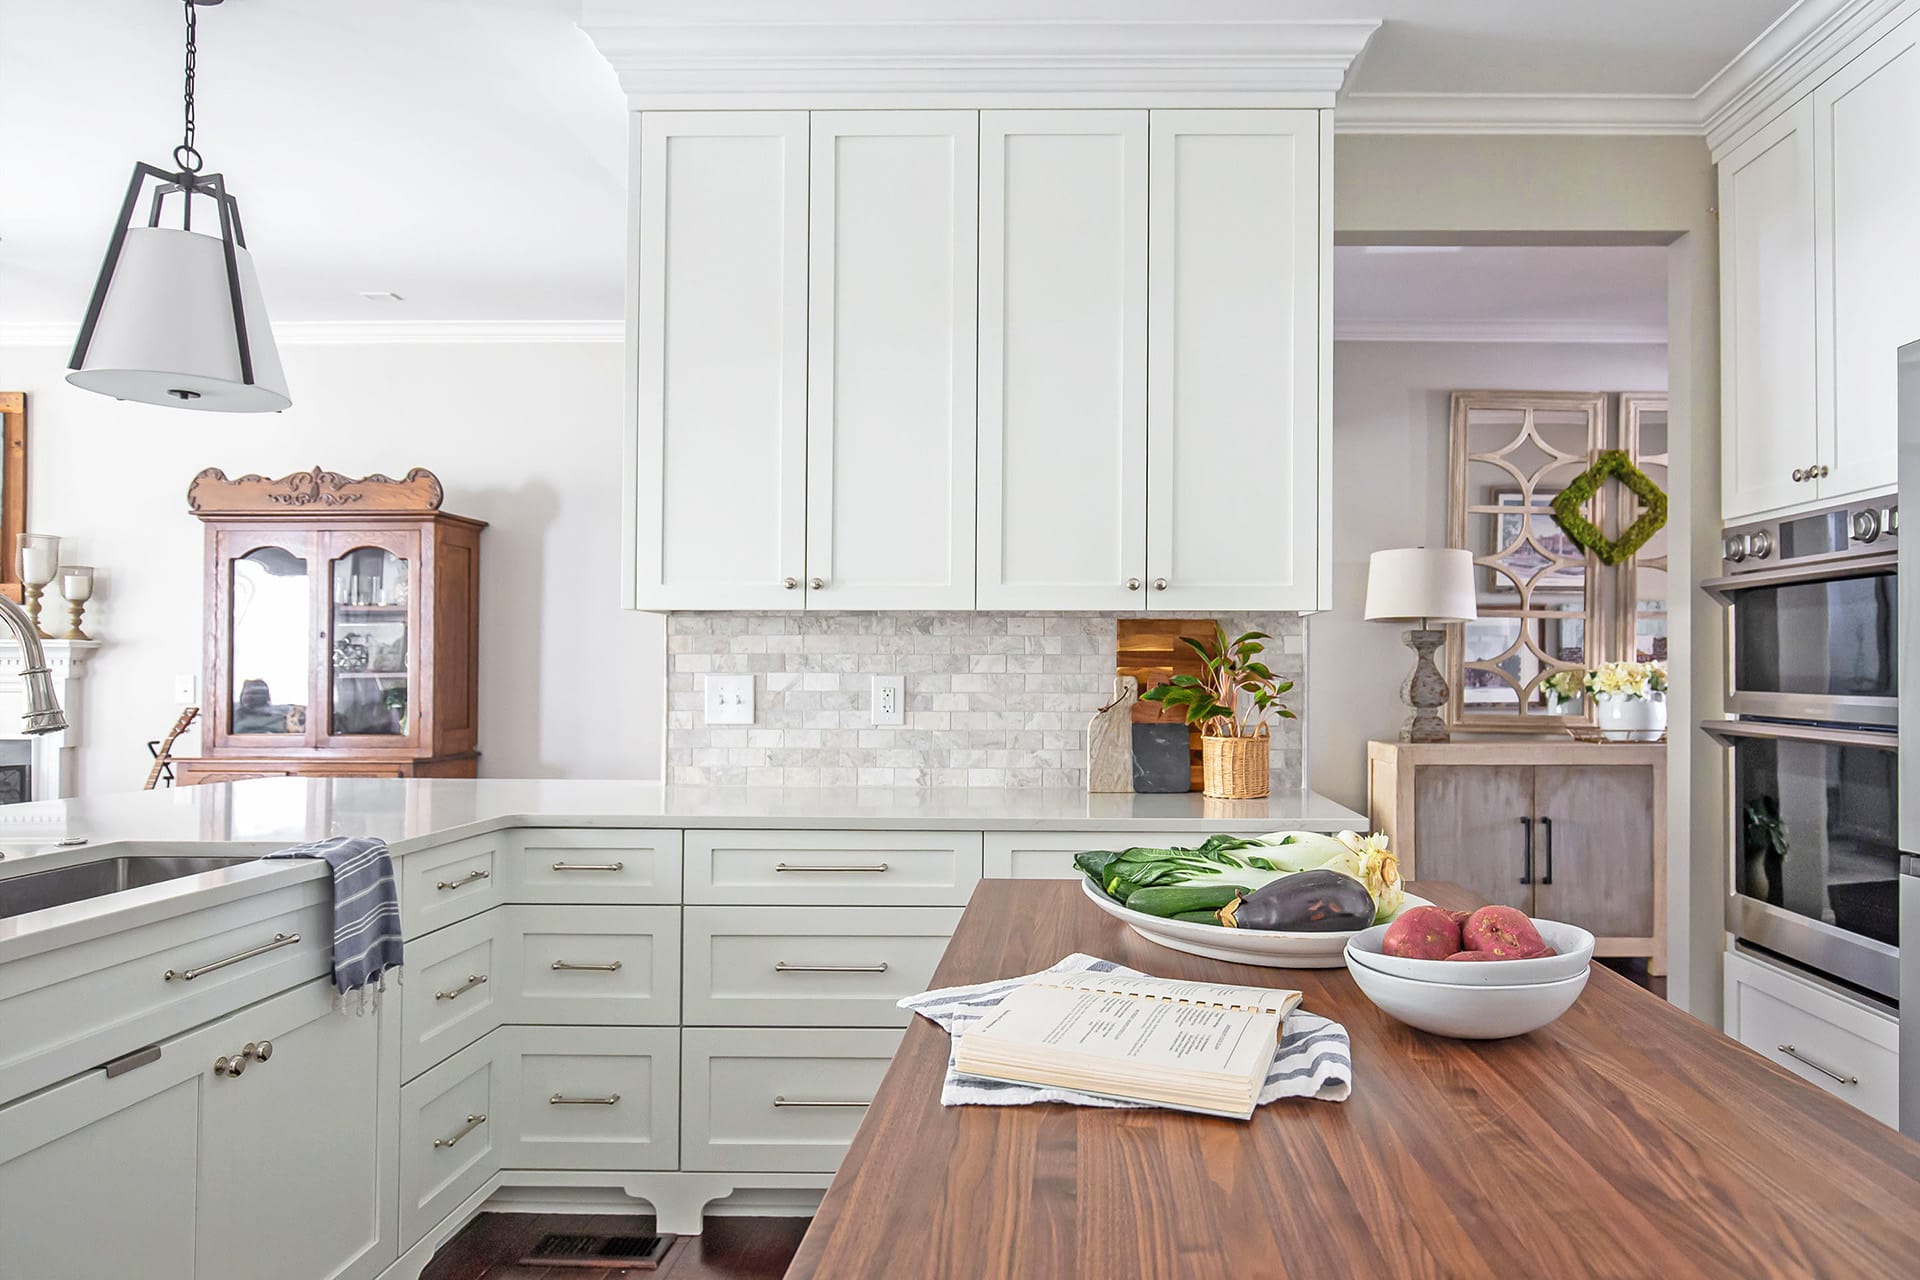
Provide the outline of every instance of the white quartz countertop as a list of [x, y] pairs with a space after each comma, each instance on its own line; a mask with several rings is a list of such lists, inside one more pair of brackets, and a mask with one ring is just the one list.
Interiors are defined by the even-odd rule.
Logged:
[[[335, 835], [378, 835], [400, 856], [460, 838], [519, 827], [1045, 831], [1123, 832], [1142, 837], [1302, 828], [1333, 831], [1364, 826], [1364, 816], [1313, 792], [1297, 791], [1251, 801], [1212, 801], [1199, 795], [1092, 794], [1034, 789], [852, 789], [670, 788], [657, 783], [582, 780], [281, 779], [256, 780], [0, 807], [0, 880], [123, 854], [257, 854]], [[0, 920], [0, 962], [324, 874], [322, 865], [312, 861], [280, 864], [243, 863], [178, 880]]]

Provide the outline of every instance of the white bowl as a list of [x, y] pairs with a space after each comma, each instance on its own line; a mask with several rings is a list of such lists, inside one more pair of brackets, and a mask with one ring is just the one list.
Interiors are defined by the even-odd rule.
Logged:
[[1388, 926], [1378, 925], [1354, 935], [1347, 947], [1349, 962], [1361, 964], [1373, 970], [1406, 978], [1462, 986], [1515, 986], [1564, 980], [1585, 971], [1593, 955], [1595, 939], [1589, 931], [1563, 922], [1536, 919], [1532, 921], [1544, 940], [1559, 953], [1549, 957], [1471, 963], [1398, 957], [1383, 954], [1381, 947]]
[[1432, 1034], [1463, 1039], [1499, 1039], [1525, 1034], [1550, 1024], [1572, 1006], [1589, 979], [1587, 970], [1559, 981], [1512, 986], [1487, 986], [1448, 984], [1417, 980], [1372, 969], [1349, 957], [1349, 970], [1359, 987], [1380, 1010], [1403, 1023]]
[[[1228, 928], [1222, 926], [1162, 918], [1129, 909], [1111, 898], [1083, 876], [1080, 882], [1086, 896], [1102, 910], [1129, 925], [1140, 936], [1159, 945], [1190, 954], [1242, 964], [1283, 968], [1339, 968], [1343, 964], [1347, 943], [1361, 931], [1294, 932]], [[1430, 902], [1416, 895], [1406, 894], [1401, 911]]]

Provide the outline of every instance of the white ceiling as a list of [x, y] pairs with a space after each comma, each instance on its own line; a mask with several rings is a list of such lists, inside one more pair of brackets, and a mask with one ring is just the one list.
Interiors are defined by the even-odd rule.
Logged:
[[1338, 340], [1666, 342], [1667, 251], [1661, 246], [1400, 248], [1340, 246], [1335, 249], [1334, 333]]
[[[625, 102], [612, 73], [574, 22], [579, 0], [234, 0], [201, 12], [199, 138], [209, 166], [231, 178], [276, 323], [610, 323], [620, 317], [625, 228]], [[164, 164], [178, 134], [180, 6], [170, 0], [0, 0], [0, 156], [13, 180], [0, 210], [0, 332], [77, 319], [134, 159]], [[1385, 19], [1354, 71], [1344, 103], [1401, 102], [1405, 95], [1636, 95], [1689, 98], [1790, 6], [1781, 0], [1214, 0], [1209, 9], [1295, 18]], [[1191, 9], [1183, 0], [975, 0], [960, 7], [969, 16], [1177, 16]], [[806, 13], [805, 0], [633, 0], [637, 10], [745, 18]], [[954, 7], [957, 0], [837, 0], [835, 13], [891, 17]], [[370, 290], [402, 294], [402, 303], [364, 301]]]

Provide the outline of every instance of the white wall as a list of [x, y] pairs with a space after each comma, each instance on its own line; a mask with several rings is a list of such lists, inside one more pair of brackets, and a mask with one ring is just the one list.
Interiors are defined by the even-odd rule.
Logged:
[[174, 674], [201, 671], [203, 527], [186, 509], [186, 486], [204, 466], [277, 476], [317, 465], [351, 475], [426, 467], [442, 479], [448, 511], [483, 519], [480, 642], [480, 772], [487, 776], [658, 777], [665, 639], [661, 619], [618, 607], [623, 349], [619, 342], [314, 344], [282, 348], [295, 406], [277, 417], [197, 413], [115, 402], [64, 383], [65, 348], [0, 347], [0, 389], [28, 392], [29, 528], [67, 537], [66, 559], [98, 565], [100, 578], [86, 628], [105, 642], [91, 669], [79, 779], [83, 793], [137, 788], [149, 764], [144, 743], [167, 729], [178, 709], [171, 697]]
[[1656, 391], [1667, 388], [1666, 345], [1336, 342], [1334, 353], [1333, 424], [1334, 608], [1309, 618], [1307, 682], [1309, 774], [1313, 788], [1357, 809], [1366, 808], [1365, 763], [1367, 740], [1395, 738], [1406, 716], [1399, 689], [1412, 667], [1412, 655], [1399, 638], [1404, 626], [1362, 620], [1368, 555], [1376, 549], [1447, 543], [1450, 392], [1469, 389]]

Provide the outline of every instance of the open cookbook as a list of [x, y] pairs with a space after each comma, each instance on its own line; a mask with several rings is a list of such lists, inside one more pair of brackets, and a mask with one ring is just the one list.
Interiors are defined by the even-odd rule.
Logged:
[[1092, 972], [1052, 973], [1015, 990], [955, 1041], [954, 1068], [960, 1074], [1016, 1083], [1070, 1089], [1123, 1100], [1234, 1118], [1250, 1118], [1276, 1052], [1284, 1019], [1301, 1001], [1301, 992]]

